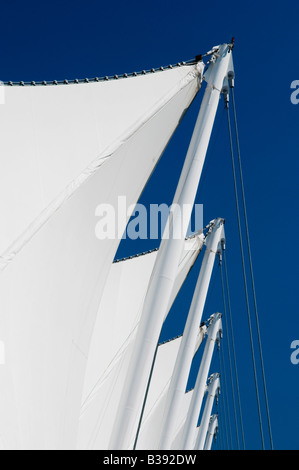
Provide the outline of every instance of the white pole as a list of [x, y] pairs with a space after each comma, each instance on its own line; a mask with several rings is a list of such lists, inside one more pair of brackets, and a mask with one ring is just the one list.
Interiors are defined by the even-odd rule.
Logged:
[[214, 402], [215, 397], [219, 391], [220, 385], [219, 374], [217, 373], [210, 376], [210, 382], [208, 388], [208, 393], [203, 414], [198, 432], [195, 448], [197, 450], [203, 450], [206, 438], [209, 425], [209, 421], [211, 414]]
[[212, 415], [210, 419], [209, 427], [206, 441], [205, 445], [204, 450], [211, 450], [211, 449], [213, 438], [217, 431], [218, 425], [218, 420], [217, 415]]
[[205, 337], [207, 330], [207, 328], [205, 324], [200, 327], [198, 332], [197, 335], [196, 343], [193, 356], [195, 356]]
[[[171, 446], [171, 450], [179, 450], [179, 444], [181, 443], [182, 439], [184, 424], [186, 418], [187, 412], [186, 410], [186, 413], [183, 419], [178, 427], [178, 429], [176, 433]], [[194, 392], [194, 389], [192, 389], [187, 392], [187, 393], [191, 393], [191, 397]], [[205, 388], [204, 396], [207, 393], [208, 389], [207, 385]]]
[[194, 350], [196, 342], [197, 332], [200, 325], [213, 267], [216, 254], [220, 247], [221, 240], [224, 239], [223, 219], [216, 219], [211, 227], [211, 231], [208, 235], [206, 241], [206, 249], [193, 297], [179, 350], [169, 388], [165, 410], [160, 434], [159, 449], [170, 450], [177, 427], [177, 421], [179, 414], [180, 406], [184, 396], [186, 388], [191, 365], [193, 360]]
[[197, 378], [195, 387], [196, 393], [193, 393], [186, 420], [184, 426], [182, 441], [182, 449], [193, 450], [194, 440], [194, 436], [201, 407], [210, 366], [216, 340], [221, 329], [221, 314], [217, 312], [214, 316], [208, 329], [206, 343]]
[[[231, 45], [224, 44], [220, 46], [214, 62], [210, 66], [208, 82], [199, 114], [197, 120], [175, 196], [176, 209], [170, 214], [168, 228], [168, 240], [164, 235], [156, 260], [145, 299], [141, 318], [137, 333], [131, 360], [113, 428], [109, 449], [127, 449], [137, 427], [139, 414], [141, 409], [155, 351], [169, 302], [181, 254], [183, 250], [184, 239], [186, 235], [199, 182], [216, 113], [224, 78], [226, 77], [231, 59]], [[176, 238], [179, 232], [180, 238]]]

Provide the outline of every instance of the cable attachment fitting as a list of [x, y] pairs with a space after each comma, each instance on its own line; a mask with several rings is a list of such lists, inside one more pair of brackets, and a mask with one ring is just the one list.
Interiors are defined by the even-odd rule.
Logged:
[[225, 103], [225, 107], [227, 108], [229, 103], [229, 87], [226, 85], [225, 84], [222, 88], [222, 91], [221, 91], [223, 95]]
[[232, 37], [231, 42], [228, 44], [229, 50], [230, 53], [232, 51], [234, 47], [235, 39], [236, 38]]
[[235, 76], [234, 71], [229, 71], [227, 75], [227, 76], [229, 82], [230, 88], [234, 88], [234, 80]]
[[226, 247], [226, 243], [225, 238], [222, 238], [221, 241], [221, 246], [223, 253], [225, 251]]
[[208, 64], [213, 63], [215, 63], [217, 58], [216, 52], [215, 54], [214, 52], [211, 56], [209, 62], [208, 60]]

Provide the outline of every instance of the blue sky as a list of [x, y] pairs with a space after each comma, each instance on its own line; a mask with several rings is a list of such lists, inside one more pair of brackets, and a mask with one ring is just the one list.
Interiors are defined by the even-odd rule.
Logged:
[[[256, 287], [274, 445], [275, 449], [299, 449], [296, 424], [299, 417], [298, 409], [299, 367], [290, 363], [291, 342], [299, 338], [297, 287], [298, 273], [297, 251], [298, 211], [298, 137], [299, 105], [290, 104], [291, 82], [299, 78], [297, 55], [299, 3], [295, 2], [211, 2], [191, 1], [114, 2], [90, 1], [1, 2], [1, 60], [0, 79], [4, 81], [69, 79], [111, 75], [141, 70], [189, 59], [235, 37], [234, 59], [236, 78], [235, 91]], [[226, 218], [227, 254], [243, 416], [247, 448], [260, 448], [260, 442], [245, 304], [226, 119], [220, 104], [215, 129], [219, 127], [218, 135], [213, 134], [196, 201], [204, 204], [204, 223], [218, 216]], [[171, 202], [203, 94], [199, 93], [171, 142], [141, 198], [141, 202]], [[199, 259], [171, 312], [176, 321], [174, 331], [168, 326], [167, 333], [174, 334], [181, 329], [181, 316], [186, 315], [200, 265]], [[219, 272], [212, 293], [208, 298], [204, 318], [222, 308]], [[259, 372], [265, 443], [269, 447], [266, 418]], [[132, 245], [123, 245], [118, 254], [125, 255], [133, 251]], [[149, 248], [144, 242], [136, 250]], [[217, 356], [212, 367], [218, 367]]]

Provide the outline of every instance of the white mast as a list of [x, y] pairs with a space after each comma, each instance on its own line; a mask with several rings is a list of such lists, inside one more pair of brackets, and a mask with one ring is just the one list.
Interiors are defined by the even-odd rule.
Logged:
[[[109, 449], [127, 449], [136, 427], [150, 373], [152, 362], [169, 301], [190, 218], [212, 130], [224, 79], [227, 75], [231, 61], [231, 45], [223, 44], [213, 56], [208, 75], [207, 86], [202, 103], [175, 196], [176, 210], [169, 216], [169, 239], [163, 238], [145, 299], [141, 321], [138, 330], [131, 363], [114, 425], [114, 431], [109, 445]], [[175, 240], [174, 236], [180, 232], [180, 238]], [[182, 221], [181, 214], [183, 208], [184, 208]]]
[[208, 386], [208, 393], [203, 414], [198, 432], [195, 449], [199, 450], [203, 449], [206, 438], [209, 425], [209, 421], [211, 414], [213, 406], [215, 396], [219, 393], [220, 386], [219, 373], [214, 373], [210, 378], [210, 382]]
[[216, 219], [212, 224], [206, 240], [206, 249], [193, 297], [177, 359], [169, 388], [166, 407], [161, 428], [159, 449], [170, 449], [175, 436], [174, 434], [177, 427], [177, 418], [179, 413], [180, 405], [185, 393], [189, 374], [193, 358], [196, 340], [197, 332], [200, 325], [203, 311], [213, 267], [216, 254], [220, 248], [221, 241], [224, 239], [223, 219]]
[[205, 390], [206, 383], [212, 358], [215, 343], [218, 338], [222, 326], [220, 313], [217, 313], [212, 316], [211, 324], [208, 328], [206, 343], [197, 378], [195, 387], [196, 393], [193, 393], [192, 398], [185, 423], [182, 439], [182, 449], [193, 449], [194, 442], [193, 440], [195, 432]]
[[214, 435], [217, 433], [218, 427], [218, 419], [217, 415], [212, 415], [210, 419], [209, 427], [205, 445], [204, 448], [204, 450], [211, 450], [212, 443]]

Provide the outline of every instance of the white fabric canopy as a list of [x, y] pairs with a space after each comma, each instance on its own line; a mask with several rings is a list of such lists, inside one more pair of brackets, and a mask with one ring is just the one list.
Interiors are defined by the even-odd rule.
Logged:
[[[157, 360], [157, 367], [152, 382], [151, 392], [149, 395], [149, 399], [145, 410], [143, 423], [138, 440], [137, 449], [144, 450], [159, 449], [159, 432], [161, 428], [163, 414], [166, 406], [166, 402], [169, 383], [174, 366], [181, 339], [180, 337], [178, 339], [166, 344], [165, 351], [161, 350], [164, 354], [164, 358], [161, 358], [160, 363]], [[184, 395], [183, 405], [180, 410], [180, 416], [183, 421], [186, 417], [191, 398], [192, 390]], [[160, 368], [161, 371], [164, 365], [163, 375], [158, 372]], [[175, 445], [172, 449], [176, 449]]]
[[[91, 335], [106, 279], [119, 243], [118, 239], [98, 240], [95, 235], [95, 210], [98, 204], [107, 203], [116, 207], [118, 195], [126, 195], [128, 206], [135, 203], [181, 117], [199, 89], [201, 65], [177, 68], [156, 74], [98, 83], [28, 87], [5, 87], [5, 105], [0, 105], [0, 157], [1, 161], [0, 184], [0, 212], [3, 223], [0, 233], [0, 261], [2, 268], [0, 280], [0, 338], [5, 348], [5, 364], [0, 365], [0, 440], [6, 449], [73, 449], [76, 441], [84, 377]], [[120, 229], [125, 229], [127, 218]]]
[[[189, 105], [199, 87], [198, 77], [201, 71], [201, 65], [195, 66], [184, 66], [147, 75], [98, 83], [60, 85], [56, 86], [5, 86], [5, 105], [0, 106], [0, 125], [1, 131], [0, 148], [1, 162], [0, 183], [0, 213], [5, 223], [0, 232], [0, 255], [5, 255], [8, 259], [44, 220], [92, 173], [110, 156], [131, 137], [149, 121], [165, 108], [166, 113], [159, 129], [159, 134], [154, 132], [157, 148], [174, 129], [185, 107]], [[143, 153], [147, 146], [150, 132], [147, 125], [145, 138], [138, 150]], [[126, 169], [134, 172], [139, 182], [144, 178], [135, 167]], [[136, 160], [143, 161], [141, 154], [137, 157], [135, 149]], [[152, 154], [151, 168], [156, 162]], [[123, 177], [126, 183], [126, 173], [122, 167]]]
[[[88, 359], [81, 413], [78, 444], [79, 448], [94, 448], [103, 449], [107, 448], [114, 419], [130, 359], [136, 331], [142, 309], [142, 305], [156, 256], [158, 251], [112, 264], [106, 284], [93, 333]], [[202, 247], [204, 235], [200, 234], [185, 241], [185, 248], [180, 264], [169, 308], [170, 308], [189, 271], [194, 263]], [[159, 351], [157, 364], [162, 363], [165, 370], [154, 374], [160, 384], [170, 372], [169, 361], [160, 360], [161, 355]], [[152, 402], [150, 397], [155, 396], [155, 385], [151, 390], [148, 403]], [[175, 360], [176, 354], [171, 353], [172, 360]]]
[[[86, 400], [86, 397], [90, 395], [98, 382], [108, 368], [119, 356], [125, 348], [133, 339], [141, 314], [143, 302], [156, 257], [157, 251], [153, 252], [119, 262], [113, 263], [108, 276], [97, 316], [88, 357], [83, 396], [83, 404]], [[183, 282], [202, 248], [204, 236], [200, 234], [186, 240], [185, 245], [169, 307], [170, 308]]]
[[[143, 422], [138, 439], [137, 449], [144, 450], [159, 449], [159, 440], [163, 417], [165, 410], [170, 381], [174, 367], [181, 341], [181, 337], [163, 345], [159, 346], [160, 357], [158, 356], [155, 367], [151, 384], [149, 395], [145, 409]], [[185, 393], [178, 414], [178, 418], [175, 433], [175, 437], [172, 444], [171, 449], [175, 450], [179, 450], [180, 438], [181, 434], [191, 401], [193, 389]], [[206, 331], [205, 326], [198, 331], [198, 347], [200, 347]]]
[[181, 341], [181, 337], [168, 342], [159, 346], [158, 353], [152, 378], [150, 390], [144, 413], [143, 421], [140, 433], [138, 438], [137, 449], [145, 449], [143, 450], [157, 449], [158, 444], [159, 432], [163, 415], [169, 382], [171, 377], [177, 355]]

